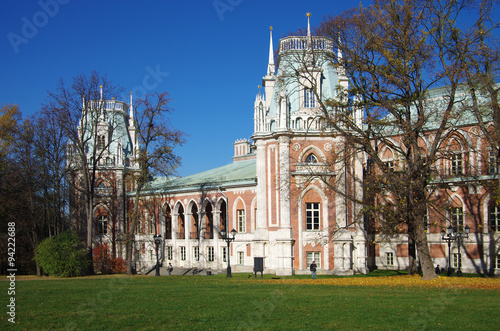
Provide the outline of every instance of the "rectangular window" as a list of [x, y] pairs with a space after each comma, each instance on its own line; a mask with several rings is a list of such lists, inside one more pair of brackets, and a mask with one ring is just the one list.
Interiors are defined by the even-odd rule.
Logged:
[[388, 168], [388, 170], [393, 172], [395, 170], [394, 161], [386, 161], [385, 163]]
[[496, 157], [494, 151], [489, 151], [489, 174], [492, 175], [498, 174], [498, 166]]
[[153, 258], [153, 250], [149, 250], [149, 260], [151, 260], [152, 262]]
[[166, 253], [167, 257], [167, 260], [172, 260], [173, 258], [173, 248], [172, 246], [168, 246], [166, 247], [167, 251]]
[[500, 254], [496, 256], [495, 263], [495, 269], [500, 269]]
[[320, 220], [319, 203], [306, 203], [306, 230], [319, 230], [320, 228]]
[[181, 257], [180, 255], [182, 261], [185, 261], [186, 259], [186, 247], [184, 246], [180, 246], [180, 253]]
[[456, 153], [451, 155], [451, 174], [454, 175], [462, 175], [463, 173], [463, 158], [461, 153]]
[[423, 222], [424, 224], [424, 228], [425, 232], [428, 232], [429, 230], [429, 225], [427, 212], [424, 216]]
[[394, 264], [394, 253], [392, 252], [387, 252], [385, 253], [386, 257], [386, 265], [391, 266], [395, 265]]
[[246, 223], [245, 210], [237, 210], [238, 228], [238, 233], [245, 233], [246, 231]]
[[137, 234], [141, 234], [142, 232], [142, 223], [141, 219], [138, 219], [136, 225], [136, 232]]
[[457, 253], [453, 253], [452, 256], [452, 268], [458, 268], [459, 264], [459, 254]]
[[496, 206], [490, 206], [489, 209], [489, 226], [490, 232], [499, 232], [500, 230], [500, 207]]
[[238, 251], [237, 254], [238, 259], [237, 264], [242, 265], [244, 264], [244, 252], [242, 251]]
[[213, 262], [215, 258], [214, 253], [214, 247], [212, 246], [208, 246], [207, 249], [208, 260], [209, 262]]
[[223, 262], [227, 262], [227, 247], [222, 247], [222, 252]]
[[321, 265], [321, 253], [319, 252], [307, 252], [307, 256], [306, 260], [307, 266], [305, 267], [309, 268], [310, 264], [314, 261], [318, 267], [319, 266]]
[[153, 234], [154, 234], [156, 229], [155, 228], [155, 224], [154, 215], [149, 215], [148, 222], [148, 233]]
[[98, 142], [97, 145], [97, 149], [99, 150], [103, 150], [105, 147], [106, 142], [105, 141], [105, 136], [103, 135], [101, 135], [97, 137]]
[[451, 225], [455, 231], [460, 232], [464, 232], [464, 220], [463, 209], [460, 207], [454, 207], [450, 208], [450, 215]]
[[312, 89], [305, 88], [304, 91], [304, 107], [307, 108], [314, 108], [315, 106], [315, 97], [314, 93]]
[[193, 257], [194, 261], [199, 261], [199, 248], [198, 246], [194, 246], [193, 249]]
[[108, 232], [108, 219], [107, 215], [98, 215], [97, 220], [97, 228], [98, 234], [107, 234]]

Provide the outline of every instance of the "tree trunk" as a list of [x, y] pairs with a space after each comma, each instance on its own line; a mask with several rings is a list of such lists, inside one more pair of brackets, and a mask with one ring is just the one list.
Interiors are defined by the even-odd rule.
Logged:
[[417, 273], [418, 271], [416, 256], [416, 251], [415, 242], [409, 235], [408, 242], [408, 248], [409, 266], [408, 271], [409, 275], [413, 275]]
[[433, 262], [431, 258], [430, 251], [427, 239], [427, 234], [425, 231], [424, 227], [416, 227], [415, 231], [416, 241], [416, 245], [420, 262], [422, 269], [423, 276], [422, 277], [423, 280], [429, 280], [437, 278], [435, 271]]

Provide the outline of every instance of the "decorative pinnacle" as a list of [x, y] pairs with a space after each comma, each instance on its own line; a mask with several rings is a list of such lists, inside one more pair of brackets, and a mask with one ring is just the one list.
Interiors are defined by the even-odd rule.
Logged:
[[308, 18], [312, 15], [311, 14], [309, 11], [307, 14], [306, 12], [306, 15]]
[[273, 30], [273, 26], [270, 26], [270, 30], [272, 31]]

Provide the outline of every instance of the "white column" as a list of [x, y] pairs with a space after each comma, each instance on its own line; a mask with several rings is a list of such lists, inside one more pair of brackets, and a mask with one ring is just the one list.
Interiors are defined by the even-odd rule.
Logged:
[[264, 246], [264, 242], [268, 240], [267, 219], [267, 210], [266, 187], [266, 142], [258, 139], [256, 142], [256, 161], [257, 183], [257, 210], [256, 229], [254, 233], [255, 249], [255, 257], [265, 257]]

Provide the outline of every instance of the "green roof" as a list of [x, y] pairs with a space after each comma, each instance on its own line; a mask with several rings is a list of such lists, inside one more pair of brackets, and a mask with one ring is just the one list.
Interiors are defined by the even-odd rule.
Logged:
[[206, 189], [213, 189], [219, 187], [232, 187], [256, 185], [256, 159], [250, 160], [238, 161], [227, 165], [184, 177], [157, 177], [144, 189], [144, 193], [153, 193], [188, 191], [198, 191]]

